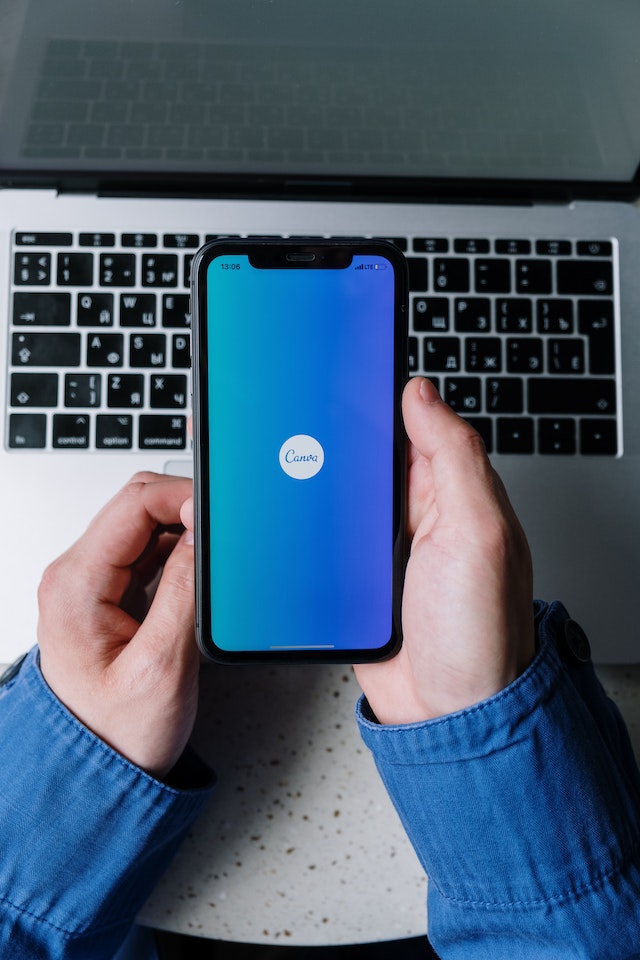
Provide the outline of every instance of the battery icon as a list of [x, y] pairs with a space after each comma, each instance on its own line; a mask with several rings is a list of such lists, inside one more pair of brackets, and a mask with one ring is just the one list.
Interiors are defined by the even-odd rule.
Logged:
[[374, 269], [377, 270], [386, 270], [387, 268], [387, 264], [383, 262], [379, 262], [381, 263], [374, 263]]

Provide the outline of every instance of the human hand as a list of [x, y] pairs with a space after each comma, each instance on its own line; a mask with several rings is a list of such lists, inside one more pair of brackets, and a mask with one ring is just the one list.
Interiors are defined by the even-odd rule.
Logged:
[[[181, 508], [185, 505], [184, 522], [193, 527], [191, 505], [192, 481], [147, 473], [136, 475], [99, 513], [82, 537], [46, 570], [38, 594], [40, 611], [38, 634], [42, 674], [55, 694], [80, 721], [123, 756], [161, 780], [177, 762], [192, 730], [197, 706], [199, 657], [194, 637], [194, 562], [192, 536], [181, 531]], [[136, 614], [134, 600], [139, 588], [153, 583], [162, 569], [156, 593], [146, 615]]]
[[404, 423], [411, 442], [408, 491], [408, 521], [411, 549], [406, 571], [402, 610], [404, 643], [396, 656], [385, 662], [356, 665], [356, 676], [378, 720], [385, 724], [412, 723], [441, 716], [470, 706], [502, 690], [529, 665], [535, 653], [531, 562], [527, 541], [500, 480], [490, 464], [480, 437], [442, 401], [431, 383], [416, 377], [407, 384], [403, 398]]

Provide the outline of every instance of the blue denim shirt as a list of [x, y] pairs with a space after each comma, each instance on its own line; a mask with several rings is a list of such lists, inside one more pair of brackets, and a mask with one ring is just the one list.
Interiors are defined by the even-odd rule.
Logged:
[[[84, 727], [55, 697], [41, 675], [35, 647], [12, 679], [0, 688], [0, 947], [0, 956], [12, 960], [113, 960], [139, 911], [192, 823], [211, 795], [212, 773], [187, 751], [169, 780], [190, 785], [190, 789], [179, 789], [156, 781], [115, 752]], [[150, 943], [143, 931], [131, 931], [131, 940], [118, 959], [145, 960]]]
[[506, 689], [486, 701], [452, 715], [406, 726], [379, 726], [365, 700], [360, 701], [357, 712], [362, 735], [372, 752], [383, 780], [429, 879], [428, 892], [429, 941], [444, 960], [532, 960], [580, 958], [584, 960], [629, 960], [640, 957], [640, 777], [626, 729], [616, 706], [607, 698], [592, 668], [572, 642], [580, 633], [561, 604], [537, 604], [538, 654], [529, 669]]
[[[529, 670], [502, 693], [468, 710], [421, 724], [393, 727], [378, 726], [364, 700], [358, 706], [359, 724], [429, 878], [429, 935], [442, 960], [578, 958], [628, 960], [640, 957], [640, 779], [623, 722], [596, 679], [592, 668], [561, 649], [567, 613], [557, 604], [538, 607], [539, 654]], [[126, 761], [82, 726], [58, 701], [43, 680], [34, 649], [15, 676], [0, 689], [0, 738], [4, 747], [0, 772], [0, 956], [19, 960], [151, 960], [155, 953], [148, 932], [133, 926], [135, 916], [213, 789], [211, 774], [187, 752], [174, 775], [190, 789], [162, 785]]]

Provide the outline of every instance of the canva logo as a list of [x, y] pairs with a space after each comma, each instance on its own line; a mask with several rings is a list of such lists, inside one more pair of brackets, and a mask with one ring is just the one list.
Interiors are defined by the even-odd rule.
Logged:
[[322, 447], [316, 439], [307, 435], [295, 435], [286, 440], [280, 448], [279, 461], [284, 472], [292, 478], [300, 480], [308, 479], [316, 475], [322, 467], [324, 462], [324, 452]]

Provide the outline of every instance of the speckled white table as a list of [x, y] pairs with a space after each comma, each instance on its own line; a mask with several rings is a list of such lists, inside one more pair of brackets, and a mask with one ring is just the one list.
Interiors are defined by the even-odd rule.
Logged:
[[353, 714], [358, 688], [350, 666], [219, 667], [205, 666], [202, 676], [201, 708], [193, 739], [194, 748], [216, 769], [219, 780], [214, 798], [141, 915], [141, 921], [158, 927], [206, 937], [253, 942], [317, 945], [357, 942], [410, 936], [425, 931], [425, 878], [376, 773], [370, 754], [361, 742]]
[[[426, 880], [377, 775], [371, 756], [361, 742], [352, 712], [359, 690], [350, 667], [207, 667], [203, 669], [201, 709], [193, 739], [194, 748], [215, 768], [220, 780], [214, 798], [140, 916], [143, 923], [174, 931], [223, 940], [299, 945], [327, 945], [391, 939], [424, 934], [426, 927]], [[622, 710], [640, 756], [640, 665], [632, 667], [598, 668], [601, 679]]]

